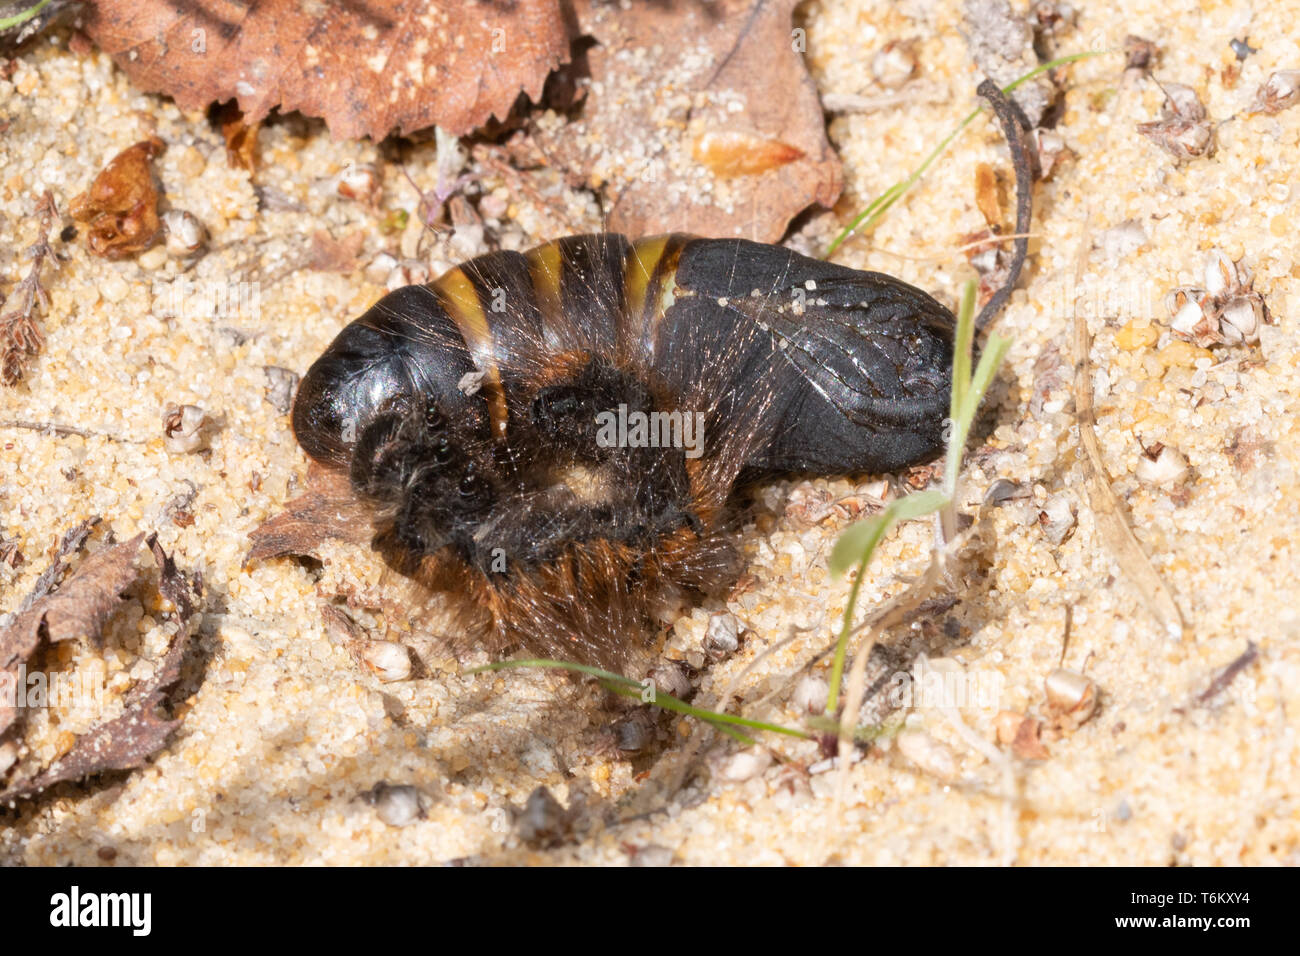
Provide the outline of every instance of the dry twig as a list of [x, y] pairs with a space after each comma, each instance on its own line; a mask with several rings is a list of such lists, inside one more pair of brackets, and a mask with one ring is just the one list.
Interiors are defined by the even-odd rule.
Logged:
[[39, 304], [45, 311], [49, 309], [48, 295], [40, 280], [41, 269], [47, 256], [58, 264], [49, 241], [49, 234], [58, 213], [51, 192], [47, 189], [38, 201], [35, 212], [40, 218], [39, 239], [26, 250], [31, 259], [31, 265], [26, 275], [12, 291], [18, 307], [0, 316], [0, 382], [7, 386], [15, 385], [25, 377], [29, 360], [39, 354], [44, 345], [44, 337], [34, 318], [35, 307]]

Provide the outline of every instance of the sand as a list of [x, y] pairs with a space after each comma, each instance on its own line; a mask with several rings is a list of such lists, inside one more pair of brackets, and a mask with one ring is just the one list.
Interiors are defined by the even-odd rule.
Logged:
[[[0, 143], [0, 284], [7, 292], [25, 272], [35, 195], [49, 187], [63, 207], [116, 152], [154, 132], [169, 145], [157, 166], [168, 206], [191, 211], [211, 232], [210, 250], [187, 272], [159, 247], [130, 262], [95, 260], [75, 241], [60, 269], [47, 271], [46, 350], [23, 385], [0, 391], [0, 419], [70, 424], [90, 437], [0, 427], [0, 538], [26, 557], [16, 569], [0, 565], [0, 610], [14, 611], [65, 529], [93, 513], [120, 539], [153, 529], [183, 567], [202, 571], [208, 595], [176, 734], [148, 767], [89, 786], [67, 785], [0, 818], [0, 859], [9, 864], [629, 864], [1252, 864], [1300, 862], [1296, 714], [1300, 712], [1300, 586], [1296, 582], [1300, 268], [1291, 239], [1300, 220], [1300, 106], [1274, 115], [1246, 115], [1256, 89], [1275, 69], [1300, 69], [1299, 3], [1135, 3], [1089, 3], [1057, 41], [1060, 52], [1120, 47], [1129, 32], [1155, 39], [1164, 52], [1156, 76], [1195, 87], [1218, 126], [1216, 155], [1180, 164], [1134, 129], [1159, 115], [1162, 96], [1153, 83], [1124, 79], [1120, 54], [1073, 65], [1058, 131], [1071, 151], [1038, 189], [1030, 268], [999, 326], [1014, 341], [988, 412], [992, 424], [963, 473], [963, 510], [980, 516], [983, 572], [962, 584], [962, 601], [884, 639], [896, 667], [909, 668], [918, 653], [993, 692], [956, 712], [924, 704], [893, 715], [905, 721], [844, 774], [830, 770], [816, 743], [767, 735], [753, 752], [681, 719], [650, 758], [619, 753], [600, 693], [533, 670], [470, 676], [431, 638], [391, 615], [356, 612], [369, 636], [408, 642], [421, 658], [413, 678], [385, 683], [358, 661], [319, 610], [341, 593], [372, 594], [386, 578], [374, 555], [339, 543], [326, 550], [323, 567], [282, 560], [243, 568], [249, 533], [301, 489], [306, 467], [265, 368], [303, 371], [340, 328], [383, 294], [387, 268], [333, 275], [301, 269], [311, 233], [363, 234], [362, 262], [413, 250], [413, 238], [380, 231], [387, 210], [414, 208], [414, 189], [372, 143], [333, 143], [320, 123], [290, 118], [263, 131], [256, 176], [228, 167], [222, 140], [203, 117], [133, 89], [103, 54], [72, 55], [65, 32], [43, 39], [0, 84], [0, 112], [12, 122]], [[737, 654], [706, 668], [695, 703], [712, 707], [730, 690], [743, 714], [797, 727], [806, 719], [798, 673], [826, 643], [843, 612], [848, 583], [828, 577], [825, 556], [850, 517], [808, 507], [822, 498], [872, 504], [892, 487], [869, 476], [767, 485], [744, 532], [748, 588], [682, 616], [667, 635], [665, 654], [698, 662], [710, 614], [732, 612], [748, 632]], [[869, 55], [889, 41], [916, 37], [919, 74], [904, 103], [831, 121], [849, 192], [836, 212], [809, 218], [790, 244], [819, 252], [853, 212], [912, 169], [973, 105], [975, 84], [957, 2], [822, 1], [803, 7], [809, 61], [822, 94], [874, 94]], [[976, 163], [1007, 164], [997, 131], [981, 119], [869, 237], [845, 244], [837, 260], [898, 275], [951, 303], [973, 272], [959, 246], [984, 224], [971, 187]], [[1180, 641], [1165, 634], [1101, 539], [1085, 486], [1069, 387], [1074, 306], [1087, 318], [1100, 442], [1114, 487], [1188, 625]], [[1197, 349], [1175, 342], [1163, 298], [1177, 285], [1198, 285], [1213, 248], [1245, 262], [1275, 321], [1258, 344]], [[599, 206], [553, 172], [533, 177], [528, 195], [478, 163], [468, 166], [492, 198], [479, 206], [503, 247], [518, 248], [600, 224]], [[1097, 713], [1028, 761], [995, 741], [1001, 711], [1045, 715], [1044, 678], [1058, 666], [1088, 675], [1099, 691]], [[89, 643], [61, 653], [60, 667], [105, 661], [109, 691], [119, 695], [162, 653], [169, 630], [155, 600], [130, 595], [100, 649]], [[861, 588], [864, 608], [901, 592], [925, 564], [934, 530], [924, 521], [905, 525], [882, 546]], [[548, 849], [521, 839], [514, 813], [539, 785], [572, 810], [571, 837]], [[23, 761], [48, 762], [94, 722], [89, 715], [59, 709], [28, 721]], [[209, 450], [184, 455], [164, 447], [161, 410], [169, 403], [199, 405], [215, 424]], [[379, 211], [337, 195], [334, 178], [350, 164], [379, 161], [384, 189]], [[465, 227], [420, 251], [433, 273], [487, 248], [482, 231]], [[1157, 485], [1138, 477], [1144, 446], [1176, 447], [1191, 468], [1183, 484]], [[169, 317], [157, 303], [181, 276], [201, 290], [235, 290], [223, 310], [201, 300]], [[408, 818], [366, 795], [378, 783], [419, 788], [421, 814]], [[423, 189], [436, 184], [436, 145], [415, 146], [405, 165]], [[1250, 642], [1259, 656], [1209, 701], [1197, 699]], [[254, 182], [301, 203], [303, 211], [259, 210]], [[1038, 516], [1078, 512], [1074, 531], [1055, 544]], [[1023, 492], [998, 508], [980, 504], [999, 478]], [[683, 788], [672, 789], [688, 747], [699, 756]], [[1247, 36], [1257, 51], [1238, 64], [1228, 41]]]

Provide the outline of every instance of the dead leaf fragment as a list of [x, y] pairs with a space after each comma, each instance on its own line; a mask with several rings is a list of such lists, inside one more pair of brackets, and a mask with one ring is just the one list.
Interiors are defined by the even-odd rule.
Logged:
[[803, 157], [803, 151], [777, 140], [762, 139], [746, 132], [710, 131], [703, 134], [694, 141], [693, 156], [696, 161], [706, 166], [717, 178], [728, 179], [740, 176], [760, 175]]
[[248, 123], [238, 109], [228, 103], [219, 113], [218, 120], [221, 132], [226, 144], [227, 165], [231, 168], [254, 172], [257, 167], [257, 149], [261, 123], [257, 122]]
[[[11, 386], [22, 380], [26, 374], [28, 362], [42, 351], [44, 344], [44, 337], [35, 315], [37, 305], [48, 311], [50, 304], [47, 292], [41, 280], [41, 269], [47, 259], [57, 267], [59, 262], [49, 241], [49, 235], [58, 213], [50, 190], [45, 190], [36, 205], [35, 212], [40, 220], [38, 239], [27, 250], [31, 263], [26, 275], [11, 291], [13, 309], [0, 315], [0, 384]], [[6, 297], [0, 292], [0, 306], [5, 303]]]
[[[64, 584], [18, 613], [0, 633], [0, 691], [8, 691], [14, 686], [19, 666], [30, 659], [42, 642], [55, 643], [82, 638], [98, 640], [105, 624], [120, 603], [120, 594], [136, 577], [134, 562], [144, 536], [140, 534], [129, 541], [104, 548], [90, 556]], [[0, 693], [0, 734], [8, 729], [19, 715], [9, 693]], [[64, 558], [60, 554], [54, 566], [59, 566]]]
[[171, 95], [184, 110], [235, 99], [247, 125], [261, 122], [273, 108], [324, 118], [335, 138], [383, 137], [393, 130], [408, 133], [436, 125], [458, 136], [472, 131], [494, 116], [505, 118], [521, 91], [538, 100], [548, 73], [568, 57], [570, 39], [558, 0], [376, 0], [363, 4], [262, 0], [256, 3], [231, 3], [220, 0], [98, 0], [87, 16], [85, 30], [141, 88]]
[[678, 231], [710, 236], [736, 236], [770, 242], [781, 238], [792, 218], [810, 205], [832, 206], [841, 191], [841, 166], [827, 139], [821, 102], [801, 57], [792, 44], [792, 12], [798, 0], [724, 0], [706, 5], [693, 3], [613, 5], [590, 0], [574, 4], [580, 30], [599, 41], [586, 55], [592, 84], [580, 117], [560, 129], [539, 132], [538, 143], [552, 165], [572, 171], [581, 184], [604, 190], [610, 201], [608, 228], [635, 236]]
[[1041, 720], [1011, 711], [1003, 711], [996, 716], [995, 723], [998, 741], [1001, 745], [1010, 745], [1014, 754], [1021, 759], [1030, 760], [1043, 760], [1051, 757], [1041, 739], [1043, 724]]
[[[16, 782], [0, 793], [0, 803], [34, 795], [60, 782], [79, 780], [92, 774], [113, 770], [133, 770], [163, 747], [181, 721], [164, 718], [157, 712], [170, 687], [178, 681], [184, 654], [194, 633], [201, 589], [200, 581], [178, 570], [171, 557], [164, 552], [154, 535], [149, 537], [148, 544], [160, 568], [159, 592], [173, 604], [172, 618], [176, 625], [176, 634], [152, 676], [131, 689], [125, 698], [125, 713], [77, 737], [70, 750], [52, 764], [33, 776]], [[114, 549], [129, 549], [132, 560], [145, 535], [141, 534]]]
[[74, 220], [87, 224], [87, 241], [92, 253], [110, 259], [128, 258], [150, 247], [159, 234], [161, 226], [157, 209], [159, 199], [150, 162], [166, 148], [162, 140], [152, 137], [123, 150], [98, 174], [89, 189], [72, 200], [69, 211]]
[[986, 163], [979, 163], [975, 170], [975, 188], [976, 204], [990, 229], [999, 230], [1003, 222], [1003, 212], [997, 173], [992, 166]]
[[364, 240], [362, 233], [358, 231], [349, 234], [341, 239], [335, 240], [326, 230], [319, 230], [312, 234], [307, 266], [312, 270], [323, 272], [346, 273], [354, 271], [358, 268], [358, 259]]
[[363, 514], [346, 476], [313, 463], [309, 468], [305, 493], [287, 503], [284, 511], [270, 519], [250, 534], [252, 546], [245, 559], [245, 565], [268, 559], [290, 556], [315, 556], [323, 543], [331, 538], [366, 546], [371, 540], [371, 524]]

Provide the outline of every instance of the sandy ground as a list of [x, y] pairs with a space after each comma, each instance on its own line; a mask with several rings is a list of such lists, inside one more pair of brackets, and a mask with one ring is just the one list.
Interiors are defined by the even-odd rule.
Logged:
[[[906, 736], [889, 736], [845, 774], [828, 771], [815, 743], [771, 737], [749, 754], [687, 721], [667, 723], [659, 757], [620, 755], [600, 695], [534, 671], [468, 676], [427, 636], [363, 613], [362, 627], [413, 644], [422, 660], [414, 678], [385, 684], [357, 662], [319, 610], [337, 594], [383, 583], [373, 555], [337, 545], [320, 568], [286, 560], [243, 568], [249, 533], [299, 490], [306, 469], [265, 367], [303, 371], [338, 330], [383, 293], [384, 271], [335, 276], [299, 268], [312, 231], [364, 232], [363, 262], [412, 242], [378, 230], [385, 210], [414, 207], [414, 191], [389, 162], [380, 212], [338, 197], [331, 176], [379, 155], [374, 145], [332, 142], [317, 122], [281, 121], [263, 132], [257, 183], [297, 200], [303, 211], [260, 211], [249, 174], [227, 168], [223, 141], [203, 118], [133, 89], [103, 55], [71, 55], [65, 34], [41, 43], [0, 86], [0, 108], [13, 123], [0, 142], [0, 280], [7, 291], [25, 272], [35, 194], [49, 187], [63, 208], [117, 151], [155, 131], [169, 146], [157, 166], [169, 206], [190, 210], [212, 232], [211, 251], [185, 275], [201, 289], [246, 287], [243, 303], [217, 310], [200, 302], [170, 317], [157, 304], [182, 271], [161, 248], [119, 264], [91, 258], [78, 241], [48, 281], [47, 347], [26, 384], [0, 392], [0, 418], [75, 425], [91, 437], [0, 427], [0, 532], [27, 560], [0, 570], [0, 609], [13, 611], [45, 565], [57, 535], [92, 513], [120, 538], [153, 529], [182, 566], [202, 570], [209, 594], [176, 735], [149, 767], [90, 787], [67, 786], [0, 818], [0, 859], [9, 864], [478, 863], [899, 864], [1251, 864], [1300, 862], [1296, 713], [1300, 713], [1297, 560], [1300, 381], [1300, 267], [1292, 238], [1300, 221], [1300, 107], [1271, 116], [1246, 114], [1255, 91], [1274, 69], [1300, 69], [1299, 3], [1088, 3], [1058, 50], [1118, 49], [1129, 32], [1155, 40], [1164, 50], [1156, 75], [1195, 87], [1218, 125], [1216, 155], [1181, 165], [1134, 130], [1161, 110], [1154, 84], [1122, 81], [1121, 55], [1072, 66], [1059, 132], [1071, 152], [1038, 191], [1031, 266], [1000, 327], [1015, 340], [996, 391], [991, 430], [968, 464], [962, 497], [983, 525], [983, 573], [964, 583], [963, 601], [887, 638], [893, 665], [906, 669], [920, 652], [993, 693], [957, 711], [978, 747], [941, 706], [906, 710]], [[798, 672], [827, 642], [848, 590], [825, 571], [828, 548], [849, 519], [808, 503], [893, 493], [876, 478], [769, 485], [745, 533], [749, 589], [676, 621], [665, 652], [696, 661], [710, 614], [730, 610], [750, 632], [737, 655], [707, 668], [695, 703], [711, 707], [731, 689], [740, 713], [794, 726], [806, 718]], [[803, 8], [810, 62], [823, 93], [875, 94], [868, 55], [889, 41], [918, 37], [919, 92], [895, 107], [833, 120], [831, 134], [845, 162], [848, 194], [836, 213], [814, 217], [791, 242], [818, 251], [858, 207], [909, 171], [972, 106], [975, 83], [956, 2], [825, 0]], [[951, 302], [970, 275], [960, 237], [984, 226], [971, 188], [975, 163], [1006, 164], [997, 133], [981, 120], [869, 238], [846, 244], [839, 261], [895, 273]], [[1188, 624], [1180, 641], [1164, 634], [1100, 539], [1084, 485], [1069, 387], [1071, 315], [1076, 303], [1089, 322], [1099, 439], [1114, 486]], [[1211, 248], [1245, 261], [1275, 320], [1259, 344], [1195, 349], [1173, 341], [1163, 297], [1175, 286], [1199, 284]], [[1088, 674], [1100, 691], [1098, 713], [1031, 760], [988, 752], [1001, 710], [1043, 714], [1043, 679], [1059, 665]], [[552, 177], [536, 180], [537, 198], [511, 194], [491, 170], [474, 169], [494, 196], [487, 225], [511, 248], [549, 239], [558, 208], [572, 229], [599, 228], [599, 208]], [[118, 693], [148, 670], [167, 640], [157, 607], [133, 596], [115, 619], [104, 647], [69, 648], [60, 667], [104, 658], [109, 688]], [[861, 589], [864, 607], [900, 592], [924, 565], [933, 530], [918, 521], [886, 542]], [[540, 784], [572, 810], [574, 839], [544, 850], [521, 840], [513, 813]], [[181, 455], [164, 448], [160, 411], [169, 402], [201, 406], [217, 424], [209, 451]], [[59, 709], [29, 721], [24, 761], [47, 762], [94, 720]], [[1191, 467], [1185, 483], [1159, 486], [1138, 477], [1143, 447], [1158, 441], [1179, 450]], [[426, 258], [434, 272], [487, 247], [470, 228], [437, 242]], [[402, 826], [401, 806], [362, 798], [380, 781], [421, 790], [424, 815]], [[1251, 640], [1259, 656], [1209, 702], [1196, 699]], [[435, 145], [416, 146], [406, 165], [424, 189], [435, 185]], [[1046, 508], [1078, 515], [1073, 533], [1054, 544], [1038, 517]], [[1026, 493], [997, 508], [979, 505], [998, 478]], [[191, 494], [192, 524], [178, 526], [168, 504]], [[677, 790], [682, 754], [698, 743], [699, 760]], [[1238, 65], [1228, 41], [1246, 36], [1257, 51]]]

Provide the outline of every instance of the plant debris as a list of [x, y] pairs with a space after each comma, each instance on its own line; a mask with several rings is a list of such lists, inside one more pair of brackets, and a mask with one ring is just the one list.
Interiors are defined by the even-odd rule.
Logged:
[[[7, 627], [0, 631], [0, 671], [7, 691], [15, 685], [18, 666], [30, 660], [40, 646], [84, 638], [98, 640], [103, 627], [120, 603], [120, 594], [136, 577], [134, 559], [143, 538], [142, 534], [126, 542], [101, 549], [89, 557], [68, 581], [19, 612]], [[6, 731], [17, 719], [19, 712], [9, 693], [0, 693], [0, 733]], [[71, 539], [65, 537], [65, 544], [75, 545], [73, 554], [83, 541], [82, 525]], [[51, 569], [64, 567], [65, 552], [61, 549]], [[37, 588], [53, 588], [50, 583], [59, 571], [48, 580], [43, 576]]]
[[243, 115], [233, 103], [228, 103], [217, 109], [215, 118], [225, 141], [227, 164], [234, 169], [241, 169], [251, 173], [256, 171], [258, 156], [257, 150], [258, 138], [262, 124], [258, 122], [246, 122]]
[[[1071, 305], [1073, 330], [1071, 353], [1074, 371], [1071, 389], [1074, 400], [1080, 450], [1079, 459], [1084, 471], [1089, 500], [1095, 519], [1096, 531], [1140, 596], [1144, 606], [1171, 640], [1181, 640], [1186, 631], [1181, 612], [1168, 586], [1155, 569], [1146, 551], [1140, 543], [1111, 483], [1098, 437], [1090, 352], [1092, 339], [1078, 296]], [[1092, 244], [1089, 220], [1085, 220], [1084, 233], [1075, 262], [1075, 282], [1080, 284], [1085, 261]]]
[[101, 519], [96, 515], [73, 527], [62, 536], [51, 563], [38, 578], [32, 590], [22, 602], [14, 619], [0, 633], [0, 734], [4, 733], [16, 718], [17, 714], [8, 702], [11, 698], [9, 691], [16, 677], [16, 668], [30, 658], [39, 645], [42, 637], [40, 620], [29, 616], [62, 581], [69, 567], [69, 559], [80, 551], [90, 534]]
[[1220, 345], [1258, 345], [1261, 326], [1273, 321], [1262, 295], [1254, 290], [1252, 273], [1242, 262], [1235, 262], [1220, 249], [1212, 249], [1209, 254], [1204, 270], [1204, 287], [1180, 287], [1171, 291], [1166, 298], [1166, 306], [1171, 316], [1170, 326], [1173, 334], [1202, 348]]
[[358, 258], [364, 242], [364, 237], [361, 231], [354, 231], [340, 239], [335, 239], [323, 228], [312, 233], [308, 255], [308, 268], [314, 271], [340, 273], [349, 273], [358, 269]]
[[171, 402], [163, 409], [162, 422], [164, 447], [171, 454], [189, 454], [205, 450], [209, 445], [213, 428], [213, 422], [202, 408], [192, 405], [179, 406]]
[[1137, 35], [1130, 34], [1125, 38], [1123, 49], [1126, 57], [1125, 72], [1133, 71], [1137, 75], [1147, 75], [1159, 58], [1160, 51], [1157, 45], [1152, 41]]
[[1048, 675], [1044, 682], [1044, 690], [1047, 703], [1047, 712], [1051, 721], [1051, 729], [1058, 734], [1071, 733], [1094, 716], [1098, 703], [1098, 691], [1094, 681], [1082, 674], [1062, 668], [1057, 668]]
[[579, 0], [574, 7], [582, 30], [600, 41], [587, 53], [591, 91], [577, 120], [556, 128], [538, 130], [538, 142], [554, 166], [576, 171], [581, 184], [604, 191], [611, 203], [607, 228], [637, 236], [676, 231], [715, 236], [738, 236], [768, 242], [781, 238], [791, 218], [812, 204], [831, 207], [841, 192], [841, 166], [828, 141], [819, 96], [799, 53], [792, 46], [792, 12], [798, 0], [723, 0], [705, 7], [695, 4], [638, 4], [622, 9], [590, 0]]
[[1011, 711], [1002, 711], [995, 717], [995, 726], [998, 743], [1010, 747], [1017, 758], [1028, 760], [1046, 760], [1051, 756], [1042, 742], [1043, 723], [1040, 719]]
[[578, 807], [564, 808], [545, 786], [539, 786], [530, 794], [522, 810], [517, 811], [515, 827], [520, 839], [532, 846], [540, 848], [555, 847], [573, 838]]
[[[178, 569], [154, 536], [139, 535], [92, 553], [62, 585], [69, 558], [80, 550], [100, 518], [91, 518], [65, 534], [53, 561], [8, 627], [0, 632], [0, 677], [12, 692], [18, 666], [29, 660], [41, 644], [80, 639], [98, 641], [121, 601], [121, 593], [140, 576], [134, 561], [145, 541], [159, 567], [159, 594], [171, 603], [177, 632], [152, 677], [126, 692], [125, 713], [77, 737], [69, 751], [43, 770], [11, 784], [0, 795], [0, 802], [33, 795], [65, 780], [77, 780], [103, 770], [130, 770], [162, 746], [180, 721], [165, 721], [156, 713], [167, 689], [177, 680], [199, 602], [201, 583]], [[6, 731], [16, 721], [19, 712], [12, 694], [0, 694], [0, 732]]]
[[74, 220], [87, 224], [87, 242], [92, 253], [113, 260], [128, 258], [149, 248], [160, 234], [161, 226], [157, 208], [159, 197], [150, 162], [164, 151], [165, 145], [161, 139], [151, 137], [123, 150], [98, 174], [88, 190], [72, 200], [68, 210]]
[[[44, 770], [15, 782], [0, 793], [0, 803], [31, 796], [59, 782], [74, 781], [102, 771], [135, 769], [163, 746], [181, 721], [163, 718], [157, 711], [170, 687], [178, 681], [182, 659], [195, 629], [201, 582], [180, 571], [151, 534], [147, 543], [160, 569], [159, 593], [174, 606], [171, 616], [176, 625], [176, 633], [152, 676], [126, 693], [123, 714], [77, 737], [70, 750]], [[39, 617], [24, 619], [24, 627], [42, 628], [52, 641], [84, 633], [98, 635], [117, 604], [119, 592], [138, 576], [133, 562], [145, 537], [143, 532], [128, 541], [103, 549], [90, 557], [70, 580], [46, 601], [50, 606], [27, 611]], [[60, 627], [69, 629], [64, 636], [54, 637]]]
[[1207, 704], [1225, 690], [1242, 671], [1258, 658], [1258, 646], [1252, 641], [1248, 640], [1246, 648], [1240, 655], [1222, 669], [1205, 690], [1196, 697], [1196, 703], [1203, 706]]
[[361, 513], [347, 477], [325, 469], [314, 463], [309, 466], [306, 492], [286, 504], [283, 512], [275, 516], [250, 533], [252, 546], [245, 558], [245, 565], [264, 560], [290, 556], [317, 556], [318, 549], [327, 540], [336, 539], [360, 545], [369, 545], [371, 534], [369, 523]]
[[1176, 83], [1160, 84], [1166, 98], [1160, 120], [1137, 124], [1137, 131], [1171, 154], [1178, 164], [1197, 157], [1213, 155], [1215, 147], [1213, 125], [1208, 118], [1207, 112], [1197, 93], [1191, 87]]
[[255, 126], [275, 108], [324, 118], [335, 138], [382, 138], [395, 129], [404, 134], [436, 125], [459, 135], [476, 129], [494, 116], [505, 118], [521, 92], [537, 100], [548, 73], [568, 56], [569, 38], [558, 0], [516, 0], [508, 4], [477, 0], [377, 0], [364, 4], [317, 4], [286, 0], [267, 0], [254, 4], [179, 4], [169, 0], [99, 0], [88, 13], [85, 31], [141, 88], [171, 95], [183, 109], [199, 109], [235, 98], [246, 125]]
[[83, 3], [79, 0], [48, 0], [43, 4], [35, 0], [0, 0], [0, 20], [8, 23], [0, 29], [0, 55], [10, 55], [26, 42], [53, 25], [64, 13], [81, 10]]
[[1281, 70], [1273, 73], [1258, 89], [1253, 109], [1267, 114], [1275, 114], [1300, 102], [1300, 70]]
[[[45, 310], [49, 310], [49, 297], [39, 277], [46, 257], [58, 264], [49, 241], [49, 234], [58, 213], [52, 195], [47, 189], [38, 200], [35, 211], [40, 220], [38, 238], [27, 250], [31, 263], [28, 272], [11, 293], [17, 304], [16, 308], [0, 315], [0, 383], [7, 386], [15, 385], [26, 376], [28, 361], [40, 353], [44, 345], [44, 337], [34, 318], [35, 307], [39, 304]], [[0, 294], [0, 305], [4, 304], [6, 298]]]

